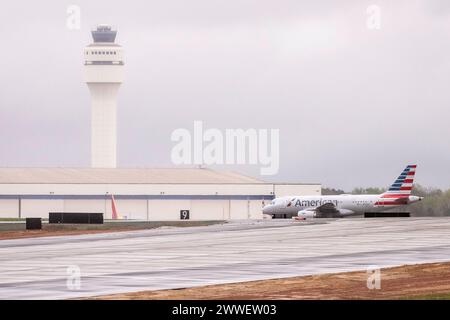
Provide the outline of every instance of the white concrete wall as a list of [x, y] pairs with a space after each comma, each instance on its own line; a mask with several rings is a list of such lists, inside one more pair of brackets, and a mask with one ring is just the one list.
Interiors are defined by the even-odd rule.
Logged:
[[[84, 212], [88, 213], [99, 212], [105, 212], [105, 208], [109, 207], [111, 202], [100, 199], [91, 200], [89, 199], [78, 200], [74, 199], [69, 199], [67, 200], [60, 200], [64, 203], [63, 207], [62, 212]], [[106, 220], [107, 219], [111, 218], [111, 215], [105, 215]]]
[[[270, 196], [275, 189], [276, 196], [293, 195], [313, 195], [320, 194], [320, 185], [270, 184], [158, 184], [151, 185], [133, 184], [88, 184], [84, 185], [70, 184], [0, 184], [0, 195], [101, 195], [108, 194], [133, 195], [234, 195], [263, 195]], [[119, 214], [129, 219], [150, 220], [180, 220], [180, 210], [190, 210], [191, 220], [232, 219], [262, 219], [262, 200], [209, 199], [205, 200], [193, 199], [179, 199], [175, 200], [169, 199], [148, 200], [144, 199], [121, 199], [116, 197], [116, 203]], [[94, 200], [84, 199], [60, 199], [50, 200], [22, 199], [22, 217], [40, 217], [47, 218], [49, 212], [57, 211], [62, 212], [105, 212], [105, 219], [111, 219], [111, 200], [98, 199]], [[18, 199], [0, 199], [0, 217], [18, 217]]]
[[48, 218], [48, 212], [60, 212], [64, 211], [64, 200], [57, 200], [35, 199], [22, 199], [21, 204], [21, 218], [33, 217], [37, 217]]
[[88, 83], [91, 96], [91, 166], [94, 168], [116, 168], [117, 129], [117, 97], [120, 83]]
[[229, 215], [229, 200], [192, 200], [191, 203], [190, 220], [226, 220]]
[[18, 218], [19, 214], [19, 200], [17, 199], [0, 199], [0, 218]]
[[231, 200], [230, 203], [230, 220], [237, 219], [247, 219], [249, 215], [248, 211], [249, 207], [249, 203], [248, 200]]
[[[119, 215], [123, 218], [135, 220], [147, 220], [147, 200], [143, 200], [115, 199], [116, 205], [116, 209]], [[107, 207], [105, 216], [109, 218], [112, 217], [112, 209], [111, 200], [107, 200]]]
[[87, 64], [84, 69], [85, 73], [85, 82], [89, 84], [94, 83], [122, 83], [124, 78], [124, 66], [119, 64], [109, 65], [99, 65]]
[[155, 221], [176, 220], [180, 220], [180, 210], [190, 210], [191, 206], [191, 200], [149, 200], [149, 220]]
[[[213, 220], [246, 219], [248, 218], [257, 219], [261, 218], [261, 200], [147, 200], [138, 200], [116, 199], [116, 206], [119, 214], [123, 217], [129, 219], [150, 220], [179, 220], [180, 210], [190, 210], [190, 216], [191, 220]], [[48, 218], [48, 212], [105, 212], [105, 219], [111, 219], [112, 215], [111, 200], [53, 200], [31, 199], [24, 199], [22, 202], [22, 217], [37, 217]], [[18, 207], [18, 200], [3, 200], [0, 200], [0, 217], [4, 217], [17, 218], [19, 214]]]
[[250, 200], [249, 205], [249, 218], [252, 219], [261, 219], [263, 218], [262, 209], [262, 201], [260, 200]]
[[[169, 220], [180, 220], [180, 210], [190, 210], [190, 220], [211, 220], [250, 219], [259, 219], [262, 217], [261, 208], [261, 200], [238, 200], [218, 199], [172, 200], [116, 199], [116, 205], [118, 213], [124, 218], [139, 220], [146, 220], [147, 218], [154, 221]], [[21, 215], [23, 218], [30, 217], [37, 217], [48, 218], [48, 212], [103, 212], [105, 219], [112, 219], [112, 208], [110, 199], [105, 200], [101, 199], [65, 199], [67, 200], [57, 199], [50, 200], [44, 199], [22, 199]], [[0, 199], [0, 217], [7, 218], [17, 218], [19, 215], [19, 207], [17, 199]]]

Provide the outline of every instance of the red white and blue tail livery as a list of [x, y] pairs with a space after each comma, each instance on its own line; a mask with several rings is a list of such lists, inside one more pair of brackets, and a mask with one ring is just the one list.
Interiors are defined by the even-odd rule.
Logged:
[[397, 206], [403, 204], [408, 204], [411, 193], [413, 186], [414, 178], [417, 165], [408, 165], [403, 171], [397, 179], [389, 188], [386, 192], [382, 194], [380, 200], [374, 205], [383, 206]]
[[351, 195], [347, 194], [341, 195], [319, 196], [295, 196], [283, 197], [274, 199], [271, 203], [263, 208], [263, 213], [272, 215], [281, 214], [287, 214], [296, 215], [302, 219], [314, 217], [339, 217], [363, 214], [366, 212], [379, 212], [407, 205], [422, 200], [422, 197], [414, 196], [411, 195], [417, 165], [408, 165], [386, 192], [378, 195]]

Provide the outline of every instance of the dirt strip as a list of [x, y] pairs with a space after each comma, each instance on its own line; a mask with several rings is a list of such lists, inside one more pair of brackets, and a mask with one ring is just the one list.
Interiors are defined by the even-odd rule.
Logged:
[[42, 230], [37, 230], [15, 231], [6, 231], [0, 232], [0, 240], [13, 239], [28, 238], [32, 238], [54, 236], [60, 236], [75, 235], [88, 234], [103, 233], [116, 232], [136, 230], [137, 229], [118, 228], [113, 229], [105, 230], [58, 230], [54, 231]]
[[[106, 223], [97, 225], [79, 224], [42, 224], [42, 230], [25, 230], [25, 224], [18, 224], [14, 225], [10, 224], [0, 224], [0, 240], [27, 238], [45, 237], [52, 236], [63, 236], [102, 233], [106, 233], [130, 231], [151, 229], [163, 227], [187, 227], [204, 226], [222, 223], [225, 223], [222, 221], [187, 221], [160, 222], [156, 221], [144, 222], [125, 222]], [[13, 230], [9, 230], [6, 228], [14, 228]]]
[[227, 299], [231, 300], [250, 299], [395, 299], [421, 297], [431, 298], [435, 295], [450, 298], [450, 262], [446, 263], [424, 264], [381, 269], [381, 288], [369, 290], [367, 286], [368, 273], [364, 271], [288, 278], [219, 285], [206, 286], [173, 290], [150, 291], [94, 297], [93, 299], [191, 299], [195, 300], [208, 299]]

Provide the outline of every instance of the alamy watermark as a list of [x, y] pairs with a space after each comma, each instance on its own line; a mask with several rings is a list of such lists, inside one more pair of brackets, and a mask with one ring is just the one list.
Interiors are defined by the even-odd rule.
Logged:
[[171, 135], [171, 141], [178, 143], [172, 148], [171, 157], [172, 162], [177, 165], [211, 165], [215, 164], [220, 165], [230, 165], [241, 164], [260, 165], [260, 175], [274, 175], [278, 173], [279, 167], [279, 129], [227, 129], [223, 131], [215, 128], [204, 129], [202, 121], [194, 121], [193, 131], [183, 128], [179, 128], [173, 131]]
[[367, 16], [366, 25], [369, 30], [380, 30], [381, 28], [381, 8], [377, 5], [369, 5], [366, 10]]
[[80, 290], [81, 286], [81, 270], [79, 266], [75, 265], [72, 265], [67, 267], [66, 272], [67, 275], [66, 286], [68, 290]]
[[67, 15], [66, 22], [66, 27], [70, 30], [80, 30], [81, 26], [81, 9], [78, 5], [74, 5], [72, 4], [67, 7], [66, 11]]
[[380, 289], [381, 289], [381, 270], [379, 266], [369, 266], [367, 269], [367, 287], [369, 290]]

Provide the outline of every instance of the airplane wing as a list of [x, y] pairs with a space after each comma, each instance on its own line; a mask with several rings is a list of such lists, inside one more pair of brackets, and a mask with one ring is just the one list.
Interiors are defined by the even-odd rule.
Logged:
[[332, 203], [326, 203], [322, 205], [317, 207], [305, 209], [309, 211], [313, 211], [316, 213], [316, 217], [321, 218], [325, 218], [340, 217], [344, 215], [350, 215], [354, 214], [354, 212], [350, 210], [344, 209], [337, 209], [335, 205]]
[[316, 208], [315, 209], [315, 210], [317, 217], [332, 217], [340, 214], [339, 210], [336, 207], [333, 203], [326, 203]]

